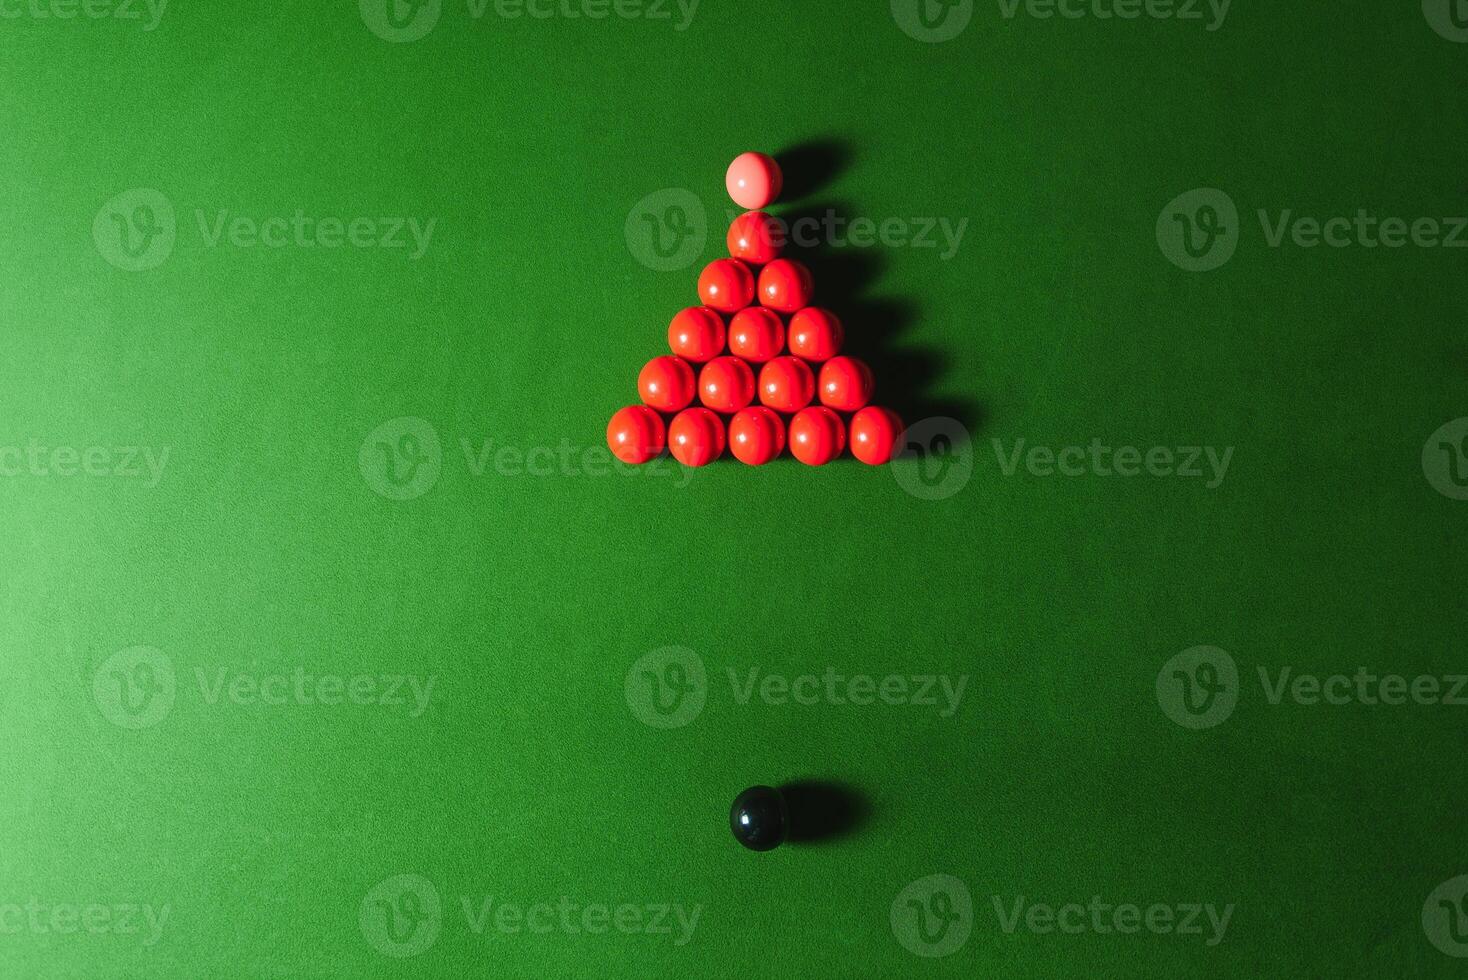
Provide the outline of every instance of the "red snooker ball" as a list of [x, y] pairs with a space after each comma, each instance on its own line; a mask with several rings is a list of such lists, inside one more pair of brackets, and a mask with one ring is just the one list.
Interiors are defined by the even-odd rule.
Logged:
[[726, 187], [731, 197], [738, 205], [749, 210], [756, 210], [766, 207], [777, 199], [783, 187], [782, 171], [774, 159], [763, 153], [747, 152], [738, 156], [731, 163], [726, 173]]
[[720, 356], [709, 361], [699, 374], [699, 396], [703, 405], [715, 411], [727, 414], [735, 413], [749, 405], [753, 400], [755, 392], [755, 377], [749, 364], [739, 358], [731, 356]]
[[754, 301], [755, 281], [754, 274], [748, 265], [736, 259], [718, 259], [707, 265], [699, 277], [698, 292], [703, 304], [723, 313], [734, 313], [750, 305]]
[[841, 454], [845, 441], [845, 429], [842, 421], [835, 411], [822, 406], [813, 406], [802, 410], [794, 416], [789, 425], [789, 442], [791, 453], [802, 463], [815, 466], [824, 465]]
[[729, 424], [728, 437], [730, 451], [740, 462], [754, 466], [763, 465], [779, 456], [785, 446], [785, 425], [779, 414], [765, 406], [750, 406], [735, 414]]
[[786, 235], [779, 221], [762, 211], [750, 211], [736, 218], [731, 225], [727, 237], [727, 245], [731, 256], [757, 266], [762, 266], [780, 257], [786, 241]]
[[823, 405], [844, 412], [854, 412], [866, 406], [871, 397], [874, 383], [871, 370], [863, 361], [847, 356], [836, 356], [821, 366], [818, 382], [819, 399]]
[[903, 430], [902, 421], [896, 413], [883, 407], [869, 406], [855, 413], [849, 425], [851, 453], [861, 462], [871, 465], [883, 465], [891, 460]]
[[728, 342], [730, 354], [755, 363], [763, 363], [780, 354], [785, 342], [785, 326], [779, 315], [770, 309], [762, 307], [748, 307], [733, 316], [728, 329]]
[[789, 323], [788, 333], [790, 352], [807, 360], [819, 362], [825, 361], [839, 354], [844, 341], [844, 331], [841, 321], [832, 313], [822, 308], [807, 307], [794, 314]]
[[718, 458], [723, 453], [725, 446], [725, 432], [723, 420], [711, 410], [701, 407], [690, 407], [679, 413], [672, 421], [668, 429], [668, 446], [672, 456], [685, 466], [701, 467]]
[[670, 348], [674, 354], [690, 362], [702, 363], [722, 353], [725, 342], [726, 330], [724, 320], [717, 311], [707, 307], [691, 307], [681, 311], [673, 317], [668, 330], [668, 337]]
[[759, 376], [759, 397], [762, 404], [776, 410], [787, 414], [797, 412], [809, 405], [815, 396], [815, 377], [809, 365], [799, 358], [787, 355], [774, 358], [764, 365]]
[[813, 294], [813, 279], [809, 270], [803, 263], [789, 259], [777, 259], [762, 268], [758, 282], [759, 299], [762, 305], [788, 314], [792, 314], [809, 305]]
[[663, 452], [665, 441], [665, 426], [661, 416], [655, 411], [644, 405], [634, 405], [622, 408], [613, 415], [607, 427], [607, 439], [610, 450], [617, 459], [630, 464], [643, 464]]
[[664, 355], [649, 360], [639, 374], [638, 387], [641, 398], [645, 404], [660, 411], [671, 413], [680, 411], [692, 403], [697, 391], [694, 372], [690, 364], [679, 357]]

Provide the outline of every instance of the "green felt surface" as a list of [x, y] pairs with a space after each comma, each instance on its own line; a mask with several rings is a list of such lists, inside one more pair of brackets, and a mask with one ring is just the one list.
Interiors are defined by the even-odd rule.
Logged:
[[[1464, 401], [1463, 252], [1440, 246], [1301, 246], [1281, 218], [1451, 219], [1463, 213], [1464, 59], [1446, 4], [1236, 4], [1219, 16], [1063, 17], [981, 2], [955, 38], [930, 44], [912, 4], [706, 0], [659, 21], [616, 6], [604, 20], [446, 2], [423, 37], [394, 43], [381, 10], [350, 1], [222, 4], [173, 0], [158, 17], [57, 19], [47, 4], [0, 0], [0, 516], [0, 975], [13, 978], [733, 976], [1454, 976], [1463, 968], [1464, 707], [1331, 686], [1348, 704], [1314, 703], [1306, 674], [1448, 678], [1464, 668], [1462, 453]], [[908, 420], [951, 415], [973, 436], [956, 457], [863, 465], [606, 469], [602, 433], [706, 261], [722, 254], [727, 160], [748, 148], [797, 152], [786, 213], [898, 222], [885, 245], [826, 240], [811, 252], [820, 291]], [[855, 827], [758, 856], [737, 848], [725, 827], [728, 802], [745, 785], [823, 779], [858, 797]], [[1193, 188], [1218, 188], [1236, 208], [1207, 272], [1180, 268], [1179, 219], [1207, 221]], [[1197, 475], [1114, 475], [1115, 447], [1207, 447]], [[1201, 645], [1222, 649], [1238, 674], [1192, 715], [1181, 700], [1207, 672], [1172, 658]], [[706, 239], [662, 260], [649, 233], [681, 216]], [[670, 646], [698, 690], [653, 689]], [[937, 248], [896, 243], [928, 226]], [[1032, 449], [1065, 452], [1065, 476]]]

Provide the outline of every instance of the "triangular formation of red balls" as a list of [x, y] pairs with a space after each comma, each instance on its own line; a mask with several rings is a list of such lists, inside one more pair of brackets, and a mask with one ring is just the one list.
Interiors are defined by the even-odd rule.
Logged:
[[637, 384], [643, 404], [624, 407], [613, 415], [607, 430], [608, 445], [619, 460], [632, 464], [646, 463], [667, 449], [683, 465], [702, 466], [722, 456], [726, 448], [744, 464], [761, 465], [779, 456], [786, 447], [803, 464], [824, 465], [848, 448], [862, 462], [880, 466], [891, 459], [903, 426], [895, 412], [869, 404], [874, 378], [866, 363], [840, 353], [845, 338], [842, 323], [833, 313], [812, 305], [814, 285], [810, 270], [801, 262], [782, 257], [785, 234], [781, 224], [763, 210], [777, 199], [783, 182], [778, 164], [766, 154], [744, 153], [731, 164], [725, 181], [733, 200], [748, 211], [733, 221], [727, 239], [730, 255], [706, 265], [697, 282], [701, 305], [678, 312], [667, 329], [671, 354], [654, 357], [641, 370]]

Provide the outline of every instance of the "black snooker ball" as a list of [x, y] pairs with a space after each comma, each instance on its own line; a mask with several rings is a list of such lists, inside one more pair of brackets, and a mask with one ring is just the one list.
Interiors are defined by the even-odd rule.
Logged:
[[745, 847], [755, 851], [767, 851], [780, 845], [787, 837], [790, 820], [786, 802], [779, 790], [766, 786], [755, 786], [743, 791], [735, 799], [730, 810], [730, 826], [734, 837]]

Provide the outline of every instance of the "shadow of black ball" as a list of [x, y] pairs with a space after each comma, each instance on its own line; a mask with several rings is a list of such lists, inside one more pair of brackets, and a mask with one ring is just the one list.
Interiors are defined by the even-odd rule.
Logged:
[[839, 783], [814, 780], [802, 780], [783, 785], [779, 788], [787, 806], [789, 821], [788, 840], [793, 843], [810, 844], [838, 839], [854, 833], [866, 822], [870, 808], [864, 796], [853, 788]]

